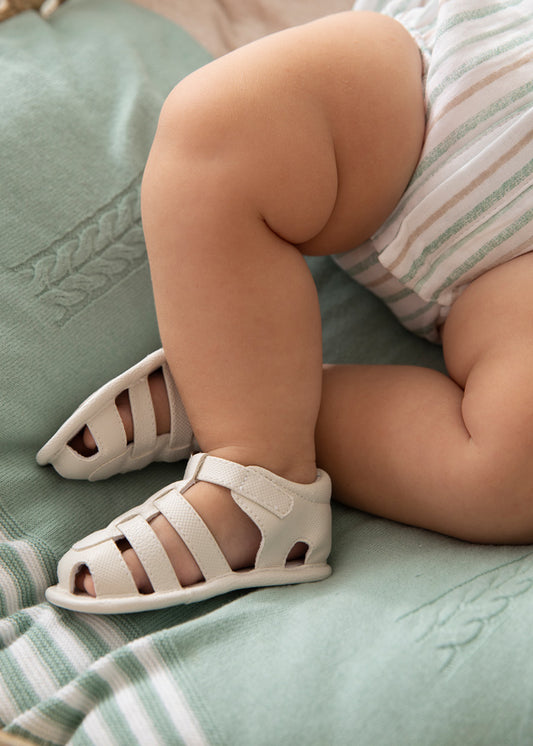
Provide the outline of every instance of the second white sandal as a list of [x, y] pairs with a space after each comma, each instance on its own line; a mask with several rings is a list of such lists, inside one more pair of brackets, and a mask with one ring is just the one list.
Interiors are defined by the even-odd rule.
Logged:
[[[158, 349], [132, 367], [105, 384], [85, 400], [41, 449], [35, 458], [40, 465], [51, 464], [61, 476], [71, 479], [103, 480], [117, 474], [141, 469], [154, 461], [172, 462], [188, 458], [193, 448], [194, 439], [191, 426], [167, 363], [163, 349]], [[169, 402], [171, 420], [169, 433], [157, 435], [155, 414], [148, 381], [149, 375], [160, 369], [163, 374]], [[132, 415], [134, 436], [131, 442], [127, 441], [124, 427], [116, 403], [116, 397], [124, 391], [128, 392]], [[87, 425], [97, 443], [97, 450], [93, 455], [85, 456], [73, 447], [71, 441]]]
[[[196, 454], [189, 460], [184, 480], [172, 484], [158, 492], [141, 505], [120, 516], [105, 529], [92, 534], [76, 544], [61, 560], [58, 567], [58, 584], [47, 590], [46, 597], [51, 603], [75, 611], [112, 614], [156, 609], [198, 601], [238, 589], [316, 581], [326, 578], [332, 572], [327, 560], [331, 547], [331, 481], [325, 472], [318, 470], [315, 483], [301, 484], [284, 479], [261, 467], [242, 465], [205, 454]], [[187, 490], [199, 480], [228, 487], [234, 500], [260, 529], [262, 538], [253, 568], [233, 571], [209, 529], [184, 496]], [[182, 538], [201, 570], [204, 580], [186, 587], [180, 585], [167, 554], [149, 522], [161, 513]], [[133, 548], [147, 573], [153, 589], [151, 593], [140, 593], [117, 544], [125, 539]], [[88, 568], [94, 582], [96, 597], [77, 591], [75, 585], [77, 572], [84, 567]], [[307, 545], [306, 557], [297, 561], [287, 561], [292, 548], [300, 541]]]

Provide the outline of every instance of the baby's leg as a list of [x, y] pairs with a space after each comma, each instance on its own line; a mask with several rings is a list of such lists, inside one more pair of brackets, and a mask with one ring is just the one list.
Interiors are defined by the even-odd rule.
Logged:
[[503, 543], [530, 543], [533, 539], [533, 340], [533, 254], [528, 254], [493, 270], [475, 281], [454, 304], [444, 329], [443, 341], [445, 356], [451, 378], [420, 368], [351, 366], [330, 368], [325, 375], [324, 396], [317, 434], [319, 463], [333, 478], [336, 497], [350, 505], [397, 520], [473, 541]]
[[[413, 41], [399, 24], [381, 15], [349, 13], [331, 17], [269, 37], [221, 59], [193, 74], [176, 88], [164, 108], [143, 183], [143, 215], [159, 326], [166, 356], [202, 450], [246, 465], [257, 464], [298, 483], [313, 482], [316, 474], [314, 435], [322, 384], [320, 315], [314, 283], [301, 254], [342, 251], [367, 238], [393, 209], [411, 177], [420, 152], [424, 124], [419, 53]], [[256, 529], [223, 489], [200, 481], [186, 495], [213, 531], [233, 568], [251, 564], [260, 540]], [[168, 549], [182, 583], [197, 581], [199, 571], [163, 517], [152, 522]], [[127, 561], [137, 564], [129, 550]]]

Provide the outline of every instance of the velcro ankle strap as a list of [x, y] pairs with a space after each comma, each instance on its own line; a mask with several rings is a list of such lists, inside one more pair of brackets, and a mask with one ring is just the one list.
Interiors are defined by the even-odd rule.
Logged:
[[290, 490], [288, 481], [278, 477], [262, 467], [252, 466], [245, 466], [223, 459], [205, 454], [195, 454], [189, 461], [185, 474], [185, 479], [193, 482], [198, 481], [204, 481], [219, 485], [235, 492], [253, 501], [278, 517], [283, 518], [291, 512], [293, 506], [295, 493]]

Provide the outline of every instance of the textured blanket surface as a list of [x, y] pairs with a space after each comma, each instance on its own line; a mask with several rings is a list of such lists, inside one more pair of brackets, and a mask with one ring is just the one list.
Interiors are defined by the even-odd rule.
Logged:
[[[56, 560], [76, 540], [179, 476], [181, 466], [155, 465], [142, 472], [92, 484], [67, 481], [35, 464], [35, 452], [85, 395], [159, 345], [139, 212], [139, 183], [162, 101], [177, 79], [209, 60], [209, 55], [174, 23], [120, 0], [69, 0], [46, 22], [35, 13], [23, 14], [0, 25], [0, 135], [2, 139], [0, 222], [0, 334], [1, 338], [0, 477], [0, 726], [34, 744], [275, 746], [296, 741], [316, 746], [527, 746], [533, 742], [533, 644], [529, 626], [533, 610], [533, 548], [476, 546], [334, 506], [333, 576], [322, 583], [236, 593], [193, 606], [119, 617], [98, 617], [61, 611], [44, 602], [44, 588], [55, 581]], [[329, 362], [412, 363], [444, 368], [439, 348], [409, 335], [376, 300], [326, 258], [309, 261], [319, 289], [324, 325], [324, 356]]]

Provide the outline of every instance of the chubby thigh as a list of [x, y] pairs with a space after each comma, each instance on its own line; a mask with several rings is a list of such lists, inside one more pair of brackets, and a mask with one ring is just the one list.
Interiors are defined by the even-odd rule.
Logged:
[[473, 281], [453, 305], [443, 330], [443, 347], [449, 376], [420, 366], [354, 365], [331, 366], [325, 369], [321, 408], [317, 429], [318, 463], [332, 476], [336, 498], [352, 507], [473, 542], [506, 543], [531, 543], [533, 539], [533, 387], [530, 382], [533, 362], [533, 252], [505, 263]]
[[354, 11], [332, 15], [298, 27], [279, 32], [232, 52], [190, 75], [173, 90], [163, 109], [156, 141], [196, 156], [197, 162], [209, 163], [214, 184], [224, 185], [224, 199], [253, 207], [275, 234], [309, 254], [331, 254], [351, 249], [372, 235], [392, 211], [402, 195], [416, 167], [423, 142], [425, 122], [421, 61], [418, 47], [407, 31], [397, 22], [384, 15]]

